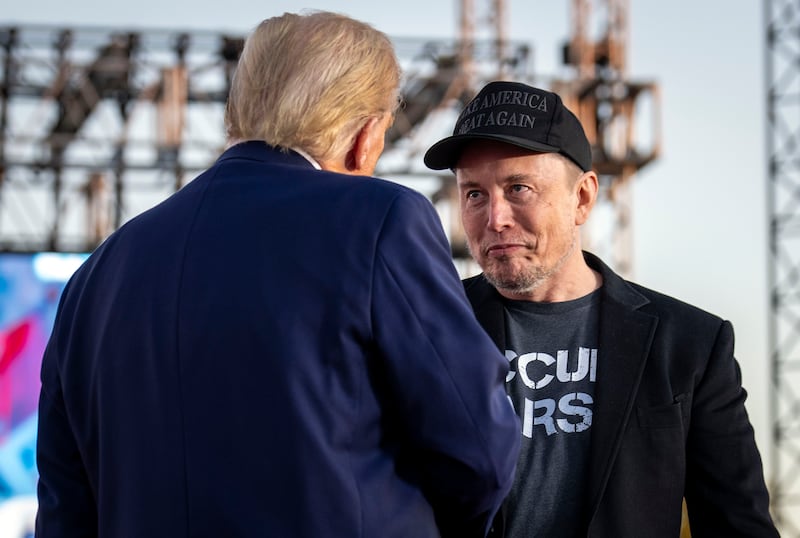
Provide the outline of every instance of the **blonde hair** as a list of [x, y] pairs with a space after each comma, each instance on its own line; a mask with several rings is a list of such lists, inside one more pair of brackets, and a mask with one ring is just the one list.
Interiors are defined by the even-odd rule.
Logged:
[[225, 112], [225, 124], [229, 140], [260, 139], [275, 147], [302, 149], [319, 161], [344, 155], [358, 131], [369, 118], [387, 113], [394, 113], [399, 96], [400, 68], [392, 45], [387, 36], [366, 24], [343, 15], [327, 12], [313, 12], [301, 15], [288, 13], [263, 21], [247, 39], [235, 72]]

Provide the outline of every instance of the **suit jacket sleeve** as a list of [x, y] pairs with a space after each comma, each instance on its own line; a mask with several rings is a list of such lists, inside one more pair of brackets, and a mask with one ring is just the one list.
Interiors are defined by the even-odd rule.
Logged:
[[373, 320], [374, 334], [384, 361], [395, 409], [407, 437], [411, 439], [415, 472], [433, 506], [443, 535], [483, 536], [500, 504], [511, 486], [519, 448], [519, 423], [505, 393], [504, 382], [509, 364], [478, 324], [467, 301], [437, 215], [429, 201], [420, 195], [409, 193], [398, 197], [386, 217], [377, 245], [373, 279]]
[[[89, 537], [97, 536], [97, 516], [95, 498], [85, 467], [70, 425], [70, 418], [66, 412], [57, 356], [60, 338], [55, 330], [46, 348], [42, 362], [41, 377], [42, 385], [39, 398], [37, 452], [37, 465], [39, 473], [38, 490], [38, 510], [36, 524], [36, 536], [40, 538], [71, 536]], [[62, 303], [69, 290], [69, 285], [62, 294]], [[62, 325], [65, 321], [57, 321], [56, 328]], [[59, 318], [64, 316], [59, 312]]]
[[762, 462], [755, 443], [753, 430], [745, 409], [746, 393], [741, 384], [741, 371], [733, 356], [734, 340], [733, 330], [730, 322], [722, 322], [707, 367], [695, 390], [691, 423], [688, 436], [686, 497], [692, 536], [698, 538], [716, 536], [769, 537], [778, 536], [769, 514], [769, 499], [763, 476]]

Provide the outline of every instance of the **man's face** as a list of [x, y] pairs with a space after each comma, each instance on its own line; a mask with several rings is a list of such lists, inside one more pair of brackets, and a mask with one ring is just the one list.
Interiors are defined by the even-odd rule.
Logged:
[[466, 148], [455, 169], [460, 196], [461, 216], [471, 254], [482, 268], [487, 279], [506, 297], [521, 299], [534, 299], [536, 291], [560, 285], [560, 280], [569, 277], [564, 269], [566, 262], [577, 252], [580, 256], [578, 222], [576, 215], [579, 202], [576, 183], [581, 171], [556, 154], [534, 153], [511, 145], [492, 142], [475, 142]]

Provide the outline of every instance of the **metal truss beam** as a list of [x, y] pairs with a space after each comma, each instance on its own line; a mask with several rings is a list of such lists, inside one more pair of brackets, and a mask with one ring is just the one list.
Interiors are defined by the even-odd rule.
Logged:
[[770, 486], [773, 513], [784, 537], [800, 537], [800, 68], [800, 3], [796, 0], [765, 0], [766, 41], [767, 127], [769, 247], [769, 339], [773, 390], [771, 394], [772, 436], [772, 473]]
[[[89, 251], [124, 222], [175, 192], [211, 163], [224, 148], [223, 112], [229, 86], [245, 37], [203, 32], [109, 30], [97, 28], [0, 27], [0, 251]], [[632, 268], [630, 182], [635, 172], [656, 158], [659, 148], [657, 87], [652, 83], [627, 82], [624, 65], [626, 6], [622, 0], [597, 1], [606, 6], [608, 31], [597, 42], [576, 33], [570, 43], [568, 64], [575, 67], [573, 80], [535, 81], [529, 69], [530, 45], [507, 41], [503, 35], [503, 1], [492, 0], [495, 39], [476, 39], [474, 7], [464, 2], [462, 34], [458, 40], [394, 39], [405, 75], [403, 90], [405, 104], [387, 136], [385, 153], [376, 173], [389, 177], [429, 176], [440, 185], [428, 193], [443, 215], [455, 258], [468, 258], [450, 174], [436, 175], [421, 166], [421, 153], [436, 139], [449, 133], [454, 115], [486, 81], [500, 77], [523, 81], [558, 91], [582, 119], [592, 144], [603, 187], [598, 205], [612, 210], [599, 212], [586, 237], [587, 245], [597, 251], [611, 250], [612, 263], [626, 275]], [[654, 146], [640, 150], [632, 136], [635, 116], [641, 101], [650, 102]], [[450, 112], [446, 129], [430, 124]], [[600, 215], [609, 215], [610, 222], [599, 222]]]
[[[224, 148], [223, 112], [231, 79], [245, 36], [201, 32], [108, 30], [98, 28], [0, 27], [0, 251], [88, 251], [124, 222], [173, 193], [211, 163]], [[497, 63], [497, 44], [489, 40], [469, 43], [440, 40], [395, 39], [395, 45], [406, 75], [403, 88], [405, 104], [387, 138], [387, 150], [408, 145], [408, 138], [433, 111], [468, 94], [461, 75], [465, 48], [477, 71]], [[521, 78], [527, 66], [527, 46], [502, 42], [509, 55], [501, 64], [514, 67], [509, 76]]]

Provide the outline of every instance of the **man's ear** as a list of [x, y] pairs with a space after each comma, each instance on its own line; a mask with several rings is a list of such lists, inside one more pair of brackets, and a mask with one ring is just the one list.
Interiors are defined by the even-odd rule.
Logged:
[[371, 165], [369, 158], [375, 143], [375, 131], [378, 127], [378, 117], [371, 117], [366, 122], [359, 130], [353, 140], [352, 144], [345, 157], [345, 166], [348, 173], [355, 174], [361, 174], [372, 175], [372, 170], [366, 171], [365, 168]]
[[588, 220], [590, 213], [596, 201], [599, 185], [598, 177], [593, 170], [588, 172], [584, 172], [578, 180], [576, 186], [576, 196], [577, 204], [575, 220], [575, 225], [582, 225]]

